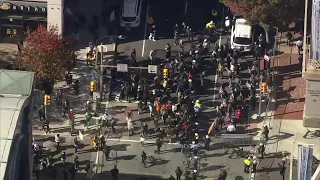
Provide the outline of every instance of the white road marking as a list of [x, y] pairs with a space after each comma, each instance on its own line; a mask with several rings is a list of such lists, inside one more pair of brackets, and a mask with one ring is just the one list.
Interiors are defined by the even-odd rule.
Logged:
[[[125, 142], [140, 143], [141, 143], [140, 140], [127, 139], [123, 139], [109, 138], [111, 139], [107, 139], [107, 141], [112, 141]], [[155, 141], [144, 141], [144, 143], [149, 144], [154, 144], [157, 142]], [[178, 145], [181, 143], [165, 143], [167, 144], [174, 145]]]
[[[218, 76], [216, 73], [214, 83], [214, 92], [215, 90], [213, 97], [213, 102], [215, 102], [216, 98], [216, 93], [215, 93], [217, 90], [217, 86]], [[219, 35], [219, 47], [221, 47], [222, 39], [222, 33], [220, 30]], [[222, 9], [222, 18], [221, 22], [225, 23], [223, 22], [224, 20], [224, 9]], [[217, 107], [212, 107], [215, 108]]]
[[186, 15], [187, 14], [188, 2], [187, 0], [185, 4], [185, 8], [184, 15]]
[[147, 33], [147, 29], [148, 25], [147, 20], [149, 12], [149, 1], [147, 7], [146, 20], [144, 32], [144, 37], [142, 47], [142, 55], [140, 56], [144, 57], [145, 49], [146, 38], [148, 37], [146, 37]]
[[[219, 76], [215, 75], [214, 85], [214, 89], [213, 102], [215, 102], [216, 98], [217, 85], [218, 77]], [[212, 108], [217, 108], [215, 107], [214, 107]]]

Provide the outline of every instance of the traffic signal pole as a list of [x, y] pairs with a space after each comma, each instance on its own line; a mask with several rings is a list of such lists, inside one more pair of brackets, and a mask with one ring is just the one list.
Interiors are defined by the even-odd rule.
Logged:
[[44, 109], [45, 113], [44, 111], [45, 115], [45, 119], [47, 120], [47, 115], [48, 113], [47, 106], [51, 104], [51, 99], [50, 95], [47, 95], [47, 93], [44, 97]]
[[261, 116], [261, 111], [262, 97], [262, 91], [261, 87], [263, 79], [263, 75], [260, 75], [260, 81], [259, 88], [260, 92], [259, 103], [259, 116]]
[[103, 70], [103, 65], [102, 67], [103, 63], [103, 49], [102, 42], [100, 48], [101, 46], [101, 54], [100, 69], [101, 73], [100, 80], [100, 88], [99, 86], [100, 90], [100, 102], [103, 98], [102, 99], [103, 95], [103, 75], [104, 77]]

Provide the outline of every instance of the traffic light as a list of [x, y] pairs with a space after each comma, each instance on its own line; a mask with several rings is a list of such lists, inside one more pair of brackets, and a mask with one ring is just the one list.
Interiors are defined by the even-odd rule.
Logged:
[[261, 93], [267, 93], [268, 89], [268, 87], [267, 83], [263, 82], [262, 81], [261, 85], [260, 89], [261, 87]]
[[95, 91], [95, 81], [91, 81], [90, 84], [90, 91], [93, 92]]
[[50, 95], [45, 95], [44, 98], [45, 98], [44, 101], [44, 105], [50, 105], [51, 103], [51, 99]]
[[166, 68], [164, 68], [163, 71], [163, 79], [167, 79], [168, 77], [168, 71], [170, 71]]

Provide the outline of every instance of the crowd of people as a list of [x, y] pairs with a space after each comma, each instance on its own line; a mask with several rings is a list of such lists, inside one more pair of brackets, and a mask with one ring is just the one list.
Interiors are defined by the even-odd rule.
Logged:
[[[215, 25], [212, 21], [206, 25], [207, 32], [198, 36], [196, 41], [192, 41], [195, 38], [190, 27], [183, 22], [181, 26], [175, 24], [173, 36], [175, 40], [175, 46], [180, 46], [181, 51], [175, 56], [172, 55], [171, 44], [167, 44], [164, 48], [166, 55], [165, 59], [159, 64], [160, 72], [154, 79], [151, 85], [146, 78], [139, 77], [132, 72], [128, 81], [122, 84], [121, 91], [117, 97], [120, 100], [124, 100], [129, 102], [133, 99], [138, 100], [138, 114], [149, 113], [153, 121], [157, 135], [155, 152], [159, 154], [162, 146], [165, 141], [169, 143], [176, 142], [180, 142], [181, 146], [181, 151], [187, 158], [184, 171], [178, 166], [175, 172], [178, 180], [185, 170], [185, 179], [197, 179], [199, 171], [199, 159], [201, 159], [199, 152], [202, 149], [210, 150], [210, 143], [211, 141], [209, 133], [203, 134], [199, 132], [199, 118], [203, 109], [202, 102], [194, 97], [199, 93], [204, 92], [206, 87], [205, 80], [209, 72], [214, 71], [218, 74], [219, 96], [223, 99], [221, 104], [216, 108], [218, 113], [214, 121], [213, 133], [216, 137], [220, 133], [237, 133], [237, 125], [243, 123], [249, 110], [254, 110], [257, 104], [256, 91], [262, 81], [270, 84], [271, 81], [268, 70], [264, 74], [259, 71], [257, 60], [258, 62], [260, 55], [257, 55], [254, 61], [249, 65], [250, 79], [245, 83], [246, 87], [242, 86], [242, 68], [245, 67], [238, 62], [240, 58], [244, 59], [245, 55], [242, 49], [231, 49], [229, 44], [218, 44], [214, 31]], [[52, 163], [52, 156], [45, 157], [41, 156], [41, 149], [35, 144], [35, 173], [37, 177], [38, 169], [50, 170], [53, 175], [56, 173], [51, 169]], [[58, 105], [63, 111], [63, 115], [67, 117], [70, 123], [70, 133], [74, 132], [74, 116], [73, 111], [70, 107], [68, 99], [63, 100], [63, 93], [58, 91], [56, 100]], [[92, 145], [95, 150], [100, 150], [104, 152], [106, 160], [109, 160], [110, 147], [106, 145], [106, 139], [103, 132], [94, 136]], [[110, 127], [112, 133], [116, 133], [116, 120], [106, 112], [101, 116], [100, 125], [100, 129], [106, 127]], [[126, 117], [128, 133], [130, 137], [136, 133], [134, 129], [135, 124], [132, 118], [132, 111], [128, 108], [125, 113]], [[70, 167], [64, 169], [64, 178], [68, 180], [68, 174], [74, 175], [79, 169], [78, 156], [74, 155], [74, 164]], [[141, 127], [140, 141], [143, 146], [145, 141], [149, 136], [151, 131], [146, 122]], [[46, 133], [50, 132], [49, 124], [45, 119], [42, 106], [39, 111], [40, 120], [44, 119], [44, 123], [43, 128]], [[90, 100], [86, 104], [86, 127], [93, 116], [90, 108]], [[146, 156], [146, 152], [141, 152], [141, 161], [146, 168], [146, 160], [152, 162], [154, 158]], [[190, 42], [190, 49], [186, 51], [182, 38], [188, 38]], [[149, 56], [150, 64], [156, 64], [154, 51], [151, 51]], [[155, 26], [152, 26], [149, 39], [155, 41]], [[61, 141], [58, 133], [55, 137], [56, 148], [59, 150]], [[136, 63], [136, 52], [134, 48], [131, 54], [131, 63]], [[74, 141], [75, 153], [77, 153], [79, 142], [75, 137]], [[66, 157], [65, 152], [61, 152], [61, 162], [65, 162]], [[85, 169], [89, 174], [92, 166], [89, 162]], [[90, 55], [93, 53], [87, 53], [88, 59], [95, 59]], [[210, 56], [210, 61], [205, 61], [206, 56]], [[223, 83], [223, 79], [228, 79], [228, 84]], [[245, 172], [249, 169], [245, 165]], [[221, 176], [226, 176], [224, 171]], [[173, 97], [172, 98], [172, 94], [177, 94]], [[93, 51], [95, 47], [91, 47]], [[42, 168], [38, 168], [39, 164]]]

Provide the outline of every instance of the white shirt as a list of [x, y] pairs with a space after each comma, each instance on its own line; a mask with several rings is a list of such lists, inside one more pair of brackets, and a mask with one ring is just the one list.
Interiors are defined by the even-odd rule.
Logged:
[[270, 57], [269, 56], [265, 54], [264, 56], [264, 60], [269, 62], [270, 61]]
[[144, 137], [140, 137], [140, 141], [143, 142], [145, 141], [145, 138]]
[[153, 112], [153, 108], [152, 105], [149, 105], [149, 111], [152, 112]]
[[133, 129], [133, 125], [132, 120], [128, 120], [127, 126], [128, 130], [132, 130]]
[[231, 64], [230, 67], [230, 71], [234, 71], [235, 68], [234, 65]]
[[236, 130], [235, 126], [231, 124], [230, 123], [227, 127], [227, 132], [235, 132]]
[[55, 136], [55, 142], [60, 142], [60, 138], [56, 135]]
[[177, 107], [174, 103], [172, 106], [172, 110], [174, 113], [177, 109]]
[[303, 44], [301, 40], [299, 40], [296, 42], [296, 46], [301, 47]]

